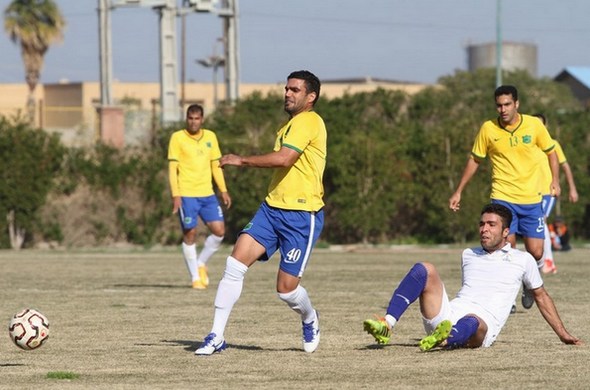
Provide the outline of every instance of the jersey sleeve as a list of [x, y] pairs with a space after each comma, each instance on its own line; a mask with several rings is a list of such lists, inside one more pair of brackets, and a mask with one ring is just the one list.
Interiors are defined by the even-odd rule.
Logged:
[[211, 132], [211, 161], [218, 160], [222, 157], [221, 153], [218, 140], [216, 135], [214, 134], [216, 133]]
[[168, 153], [168, 161], [179, 161], [180, 148], [178, 139], [178, 135], [177, 133], [173, 133], [171, 137], [169, 142]]
[[178, 171], [178, 165], [180, 150], [179, 142], [177, 133], [173, 133], [171, 137], [169, 142], [168, 155], [168, 174], [170, 189], [171, 193], [173, 197], [179, 196]]
[[548, 154], [554, 150], [556, 142], [552, 139], [548, 131], [544, 125], [539, 121], [537, 141], [537, 146], [546, 153]]
[[555, 149], [554, 149], [556, 153], [558, 158], [559, 164], [563, 164], [568, 161], [567, 160], [562, 148], [560, 144], [556, 139], [555, 142]]
[[486, 124], [484, 123], [481, 127], [475, 139], [471, 154], [475, 158], [478, 160], [483, 160], [487, 157], [488, 145], [487, 138], [487, 133]]

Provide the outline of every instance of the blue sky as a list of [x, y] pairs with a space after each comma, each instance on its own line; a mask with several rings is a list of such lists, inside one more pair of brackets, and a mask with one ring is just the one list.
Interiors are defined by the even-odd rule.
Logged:
[[[289, 72], [296, 69], [309, 69], [323, 79], [373, 76], [373, 77], [428, 83], [434, 83], [441, 76], [452, 74], [458, 69], [467, 69], [466, 45], [493, 42], [496, 37], [496, 0], [240, 0], [239, 4], [240, 81], [252, 83], [281, 83]], [[539, 76], [555, 77], [565, 66], [590, 66], [590, 0], [585, 0], [502, 0], [502, 34], [505, 41], [537, 44]], [[55, 0], [68, 22], [63, 43], [50, 47], [40, 81], [50, 83], [65, 79], [72, 81], [99, 81], [98, 44], [98, 0]], [[150, 8], [116, 8], [112, 14], [113, 60], [113, 77], [117, 80], [131, 82], [158, 81], [158, 15]], [[212, 80], [212, 71], [196, 64], [196, 60], [210, 56], [215, 49], [216, 39], [222, 35], [221, 19], [212, 13], [192, 13], [187, 16], [186, 81], [208, 82]], [[0, 83], [21, 83], [24, 79], [20, 50], [3, 32], [0, 36]], [[0, 8], [3, 12], [11, 0], [0, 0]]]

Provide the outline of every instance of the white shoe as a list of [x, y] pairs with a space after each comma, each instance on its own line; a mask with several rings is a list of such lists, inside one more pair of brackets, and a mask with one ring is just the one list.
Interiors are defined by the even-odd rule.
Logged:
[[227, 346], [225, 340], [217, 337], [216, 333], [211, 333], [206, 336], [203, 342], [200, 346], [195, 352], [195, 355], [211, 355], [216, 352], [220, 352], [224, 350]]
[[303, 347], [305, 352], [311, 353], [315, 351], [319, 345], [320, 339], [319, 314], [316, 309], [316, 320], [309, 323], [302, 323], [303, 341]]

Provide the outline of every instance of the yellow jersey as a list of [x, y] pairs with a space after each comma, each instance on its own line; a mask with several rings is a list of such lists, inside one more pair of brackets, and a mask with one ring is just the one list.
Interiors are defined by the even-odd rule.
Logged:
[[476, 137], [472, 150], [472, 159], [481, 160], [489, 157], [492, 170], [492, 185], [491, 198], [518, 204], [533, 204], [541, 201], [541, 194], [539, 190], [539, 177], [541, 172], [538, 162], [538, 155], [539, 149], [547, 154], [554, 149], [555, 143], [542, 123], [538, 118], [527, 115], [519, 114], [519, 120], [515, 125], [506, 127], [501, 126], [498, 119], [486, 121], [481, 127]]
[[[169, 176], [170, 185], [172, 196], [193, 197], [206, 197], [214, 194], [212, 176], [212, 163], [221, 159], [221, 153], [216, 135], [212, 131], [205, 129], [201, 129], [197, 135], [192, 135], [185, 129], [173, 133], [169, 142], [168, 155], [168, 160], [170, 165]], [[225, 182], [220, 190], [225, 193]], [[221, 183], [217, 183], [219, 188]]]
[[292, 167], [275, 169], [269, 188], [266, 202], [273, 207], [290, 210], [317, 211], [324, 207], [323, 196], [324, 192], [323, 183], [323, 175], [326, 163], [327, 147], [327, 132], [322, 118], [316, 112], [308, 111], [299, 114], [289, 120], [278, 132], [273, 151], [277, 151], [284, 147], [288, 147], [301, 154]]
[[[537, 154], [538, 156], [538, 163], [540, 167], [541, 171], [540, 178], [540, 189], [541, 195], [551, 195], [551, 189], [550, 189], [552, 178], [552, 174], [550, 166], [547, 155], [539, 150]], [[557, 140], [555, 140], [555, 151], [560, 165], [566, 162], [567, 160], [561, 146]]]

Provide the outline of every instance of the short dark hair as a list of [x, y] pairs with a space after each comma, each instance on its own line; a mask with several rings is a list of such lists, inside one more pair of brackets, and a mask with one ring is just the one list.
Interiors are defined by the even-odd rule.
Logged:
[[321, 85], [319, 78], [312, 73], [306, 70], [301, 70], [299, 71], [295, 71], [289, 74], [287, 80], [294, 78], [304, 80], [306, 88], [308, 94], [314, 92], [316, 93], [316, 97], [313, 102], [314, 106], [319, 98]]
[[505, 95], [510, 95], [513, 97], [514, 101], [518, 101], [518, 93], [517, 88], [511, 85], [502, 85], [495, 89], [494, 96], [495, 99], [500, 96]]
[[512, 220], [512, 213], [505, 205], [495, 203], [491, 203], [484, 206], [481, 212], [480, 216], [486, 213], [492, 213], [497, 215], [501, 218], [502, 222], [502, 228], [509, 228], [511, 224]]
[[204, 111], [203, 106], [202, 106], [199, 104], [191, 104], [187, 109], [187, 113], [186, 111], [187, 117], [191, 113], [199, 112], [202, 116], [204, 115]]
[[545, 126], [547, 124], [547, 120], [544, 114], [540, 113], [536, 113], [532, 115], [540, 119]]

